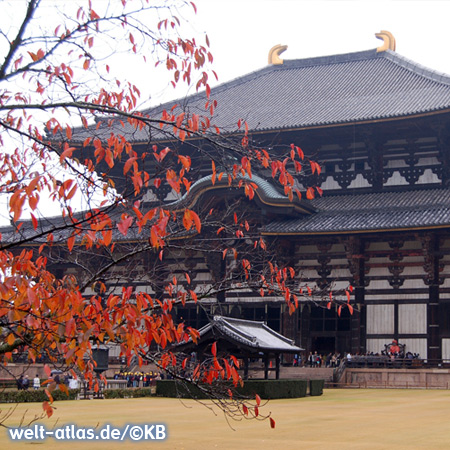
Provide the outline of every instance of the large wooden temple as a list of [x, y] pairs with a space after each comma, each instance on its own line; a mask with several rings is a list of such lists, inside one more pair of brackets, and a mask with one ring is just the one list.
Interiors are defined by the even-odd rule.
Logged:
[[[335, 309], [328, 310], [305, 301], [293, 316], [288, 315], [283, 301], [241, 294], [239, 299], [230, 297], [228, 313], [246, 319], [265, 320], [274, 329], [291, 338], [308, 351], [380, 352], [393, 338], [406, 345], [406, 350], [430, 360], [450, 359], [450, 77], [426, 68], [385, 47], [367, 51], [301, 60], [280, 60], [260, 70], [216, 88], [213, 93], [218, 102], [217, 118], [224, 124], [229, 123], [231, 111], [247, 118], [254, 141], [273, 146], [298, 142], [306, 153], [315, 155], [323, 170], [315, 181], [324, 191], [323, 196], [310, 201], [308, 207], [298, 208], [297, 217], [290, 217], [274, 189], [261, 183], [261, 191], [269, 198], [260, 209], [267, 219], [261, 219], [260, 233], [278, 247], [280, 256], [307, 280], [320, 286], [354, 286], [355, 313], [351, 316], [346, 309], [339, 318]], [[183, 310], [179, 314], [200, 325], [198, 310]], [[211, 184], [201, 179], [206, 192]]]
[[[379, 352], [394, 339], [406, 345], [406, 350], [430, 361], [450, 359], [450, 76], [426, 68], [401, 56], [387, 45], [369, 51], [298, 60], [282, 60], [277, 53], [268, 66], [212, 89], [211, 97], [218, 101], [213, 120], [225, 131], [240, 117], [247, 121], [252, 142], [275, 150], [296, 143], [322, 165], [322, 173], [310, 176], [323, 191], [323, 196], [310, 200], [290, 202], [264, 173], [255, 174], [254, 181], [258, 186], [254, 202], [247, 206], [261, 236], [276, 250], [280, 259], [294, 268], [302, 279], [317, 287], [337, 289], [353, 285], [354, 315], [345, 308], [339, 318], [335, 308], [328, 309], [305, 299], [293, 315], [289, 315], [283, 298], [260, 295], [250, 290], [236, 291], [208, 299], [206, 311], [197, 304], [176, 308], [177, 318], [199, 328], [208, 323], [207, 312], [249, 320], [265, 321], [273, 329], [290, 338], [307, 351], [364, 353], [368, 351]], [[135, 265], [117, 268], [109, 283], [133, 280], [135, 287], [158, 293], [150, 274], [191, 273], [192, 282], [200, 289], [218, 279], [228, 263], [219, 256], [180, 248], [181, 256], [173, 256], [174, 266], [168, 269], [148, 256]], [[227, 185], [215, 183], [199, 169], [188, 196], [178, 200], [169, 190], [149, 189], [142, 199], [148, 202], [163, 201], [199, 208], [224, 205], [236, 196]], [[183, 100], [179, 107], [192, 111], [203, 109], [204, 97], [197, 94]], [[135, 148], [145, 150], [153, 138], [144, 131], [134, 131]], [[77, 137], [81, 143], [85, 137], [81, 131]], [[159, 114], [162, 108], [155, 108], [155, 114]], [[72, 270], [69, 263], [63, 270]]]

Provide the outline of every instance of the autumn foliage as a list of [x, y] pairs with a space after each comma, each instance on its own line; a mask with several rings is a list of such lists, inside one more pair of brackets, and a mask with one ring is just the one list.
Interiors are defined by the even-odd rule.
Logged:
[[[137, 254], [146, 254], [156, 268], [162, 267], [173, 237], [199, 235], [214, 225], [213, 236], [229, 235], [241, 240], [252, 235], [251, 221], [232, 210], [219, 221], [213, 212], [187, 207], [175, 209], [164, 203], [150, 205], [141, 200], [148, 188], [161, 189], [166, 185], [179, 196], [188, 193], [194, 180], [189, 175], [197, 169], [196, 162], [182, 144], [204, 139], [235, 156], [227, 166], [212, 153], [196, 150], [209, 164], [212, 185], [223, 183], [241, 189], [247, 199], [252, 200], [258, 187], [251, 179], [255, 171], [267, 169], [289, 199], [311, 198], [321, 193], [319, 188], [309, 187], [302, 194], [295, 180], [307, 170], [308, 174], [320, 173], [320, 164], [306, 158], [299, 146], [294, 144], [277, 155], [253, 146], [247, 124], [237, 116], [235, 134], [227, 137], [214, 124], [215, 101], [212, 97], [209, 79], [216, 76], [211, 67], [213, 59], [206, 34], [203, 43], [184, 37], [184, 23], [177, 18], [178, 7], [195, 12], [195, 5], [188, 2], [164, 2], [157, 10], [154, 2], [128, 0], [105, 2], [68, 2], [68, 11], [53, 10], [50, 18], [44, 2], [30, 0], [22, 3], [20, 13], [15, 10], [15, 20], [3, 37], [3, 62], [0, 68], [0, 141], [4, 149], [0, 157], [0, 192], [7, 203], [11, 226], [4, 230], [0, 246], [0, 316], [1, 328], [0, 359], [4, 365], [19, 351], [25, 352], [31, 362], [46, 357], [49, 366], [62, 364], [98, 388], [91, 349], [98, 343], [116, 344], [128, 362], [150, 360], [179, 377], [187, 362], [169, 349], [174, 343], [199, 339], [198, 331], [182, 323], [175, 323], [171, 313], [175, 304], [199, 301], [215, 293], [198, 293], [192, 285], [188, 271], [167, 280], [161, 295], [154, 295], [126, 284], [110, 289], [107, 279], [113, 267]], [[139, 88], [115, 75], [107, 60], [119, 42], [123, 54], [146, 60], [150, 71], [163, 66], [171, 85], [186, 83], [205, 93], [204, 113], [190, 113], [167, 107], [156, 117], [141, 111]], [[221, 259], [232, 258], [240, 269], [240, 283], [254, 283], [262, 296], [275, 291], [284, 297], [291, 313], [298, 307], [299, 297], [311, 295], [305, 286], [294, 292], [295, 271], [268, 257], [262, 270], [267, 245], [262, 238], [252, 238], [251, 246], [259, 259], [257, 264], [237, 246], [220, 247]], [[212, 385], [218, 380], [229, 380], [231, 388], [242, 382], [238, 372], [239, 363], [232, 355], [219, 357], [213, 345], [210, 360], [194, 367], [191, 382]], [[80, 278], [74, 273], [54, 270], [63, 260], [78, 261], [93, 253], [109, 262]], [[137, 149], [131, 131], [149, 130], [145, 153]], [[141, 245], [125, 252], [117, 237], [129, 238], [131, 232]], [[260, 398], [256, 396], [256, 405], [242, 403], [241, 413], [247, 416], [250, 407], [254, 418], [260, 416]], [[44, 407], [49, 416], [52, 411], [51, 386], [48, 391], [49, 401]], [[46, 218], [48, 209], [59, 218], [51, 222]], [[118, 177], [127, 181], [123, 186], [116, 182]]]

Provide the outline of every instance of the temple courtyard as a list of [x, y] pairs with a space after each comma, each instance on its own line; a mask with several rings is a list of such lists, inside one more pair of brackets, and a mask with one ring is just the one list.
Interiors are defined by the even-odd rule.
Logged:
[[[271, 412], [276, 422], [276, 429], [271, 429], [268, 422], [255, 421], [227, 422], [222, 413], [215, 408], [215, 414], [209, 409], [191, 400], [182, 402], [176, 399], [156, 398], [101, 400], [84, 400], [58, 402], [54, 417], [41, 421], [48, 429], [74, 424], [79, 427], [102, 427], [107, 424], [120, 427], [126, 424], [165, 423], [169, 437], [164, 442], [100, 441], [58, 441], [50, 437], [44, 442], [11, 442], [4, 427], [0, 431], [0, 448], [8, 449], [37, 448], [41, 445], [47, 449], [73, 448], [78, 449], [101, 449], [150, 448], [180, 450], [185, 449], [256, 449], [273, 448], [294, 449], [433, 449], [448, 448], [450, 440], [450, 390], [338, 389], [326, 389], [323, 396], [271, 401], [262, 408], [262, 413]], [[24, 413], [27, 419], [42, 411], [40, 403], [19, 404], [6, 424], [16, 427]], [[1, 403], [2, 416], [11, 405]]]

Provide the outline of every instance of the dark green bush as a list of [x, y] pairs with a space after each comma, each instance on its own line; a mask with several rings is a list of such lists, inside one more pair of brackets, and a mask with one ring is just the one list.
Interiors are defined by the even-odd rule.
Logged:
[[107, 389], [103, 391], [104, 397], [105, 399], [124, 398], [135, 398], [148, 397], [154, 395], [152, 388], [130, 388], [126, 389]]
[[310, 395], [313, 396], [319, 396], [323, 394], [324, 384], [324, 380], [320, 380], [318, 379], [316, 380], [310, 380]]
[[[48, 398], [44, 391], [44, 390], [18, 390], [16, 391], [6, 391], [0, 392], [0, 403], [17, 403], [38, 402], [42, 402], [48, 400]], [[55, 401], [68, 400], [73, 400], [77, 398], [79, 390], [69, 390], [69, 395], [63, 392], [58, 390], [52, 392], [52, 396]]]
[[281, 380], [248, 380], [244, 382], [243, 388], [238, 388], [238, 392], [243, 395], [252, 397], [257, 394], [264, 399], [296, 398], [305, 397], [307, 390], [307, 380], [295, 379], [283, 379]]
[[12, 379], [4, 379], [0, 380], [0, 389], [9, 388], [17, 388], [17, 384], [16, 380]]
[[[244, 382], [244, 386], [237, 389], [238, 393], [244, 396], [253, 397], [257, 394], [264, 399], [293, 398], [306, 397], [308, 380], [297, 380], [248, 380]], [[173, 380], [158, 380], [156, 386], [156, 395], [163, 397], [195, 398], [200, 399], [204, 399], [208, 397], [195, 386], [189, 386], [189, 393], [184, 385], [178, 384]]]
[[177, 383], [173, 380], [157, 380], [156, 385], [156, 395], [161, 397], [180, 398], [186, 398], [207, 399], [208, 397], [198, 388], [194, 385], [189, 385], [188, 389], [182, 383]]

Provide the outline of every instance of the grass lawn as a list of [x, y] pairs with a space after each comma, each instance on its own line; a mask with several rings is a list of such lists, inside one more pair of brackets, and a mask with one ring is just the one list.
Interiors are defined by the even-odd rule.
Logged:
[[[119, 426], [129, 423], [166, 423], [169, 438], [163, 442], [150, 441], [137, 443], [127, 440], [122, 442], [108, 441], [59, 441], [49, 438], [44, 442], [11, 442], [4, 429], [0, 429], [0, 449], [35, 449], [41, 447], [46, 449], [112, 449], [149, 448], [178, 450], [185, 449], [237, 449], [242, 450], [259, 449], [284, 450], [297, 449], [448, 449], [450, 445], [450, 390], [356, 390], [324, 390], [324, 396], [272, 401], [262, 409], [266, 412], [271, 411], [276, 423], [276, 429], [271, 429], [268, 422], [252, 421], [232, 422], [233, 431], [228, 425], [222, 414], [216, 410], [216, 416], [208, 409], [191, 400], [181, 402], [176, 399], [148, 398], [136, 399], [99, 400], [58, 402], [54, 417], [43, 421], [48, 430], [51, 426], [62, 427], [68, 424], [93, 427], [108, 424]], [[17, 425], [24, 411], [28, 410], [27, 417], [41, 412], [41, 404], [21, 404], [8, 421], [8, 425]], [[0, 403], [0, 408], [5, 412], [9, 405]]]

